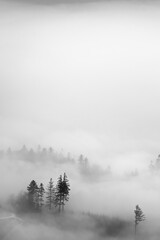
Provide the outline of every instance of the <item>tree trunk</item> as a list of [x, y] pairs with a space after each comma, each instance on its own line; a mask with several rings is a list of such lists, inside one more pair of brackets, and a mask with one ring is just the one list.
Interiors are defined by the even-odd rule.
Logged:
[[62, 206], [62, 212], [64, 212], [64, 196], [63, 194]]
[[61, 212], [61, 206], [62, 202], [61, 204], [62, 199], [61, 201], [61, 195], [60, 197], [59, 208], [59, 212]]
[[136, 240], [137, 232], [137, 224], [135, 222], [135, 240]]

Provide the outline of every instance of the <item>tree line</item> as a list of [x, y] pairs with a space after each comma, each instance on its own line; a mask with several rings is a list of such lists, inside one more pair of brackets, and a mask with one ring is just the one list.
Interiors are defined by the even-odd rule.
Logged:
[[20, 161], [24, 161], [32, 163], [32, 162], [47, 163], [48, 161], [52, 162], [56, 164], [60, 164], [67, 163], [74, 164], [78, 163], [82, 166], [87, 166], [89, 163], [88, 158], [81, 154], [77, 157], [74, 156], [69, 152], [65, 154], [65, 153], [62, 148], [60, 151], [53, 150], [55, 149], [51, 147], [46, 148], [39, 145], [38, 146], [36, 149], [32, 148], [27, 148], [24, 144], [23, 147], [15, 150], [10, 147], [6, 150], [0, 149], [0, 160], [2, 159], [6, 159]]
[[37, 148], [28, 148], [24, 145], [22, 148], [18, 149], [11, 149], [11, 147], [10, 147], [6, 150], [0, 149], [0, 160], [2, 159], [6, 159], [20, 161], [24, 161], [32, 163], [37, 162], [42, 162], [42, 163], [50, 161], [56, 163], [62, 163], [60, 164], [67, 163], [74, 164], [76, 161], [69, 151], [68, 153], [66, 153], [62, 150], [64, 149], [62, 149], [58, 151], [55, 150], [51, 147], [46, 148], [39, 145]]
[[53, 211], [57, 209], [58, 209], [59, 212], [63, 212], [65, 204], [69, 199], [70, 185], [66, 173], [63, 173], [65, 174], [59, 176], [56, 186], [54, 186], [54, 183], [51, 177], [45, 191], [45, 189], [43, 183], [37, 184], [35, 180], [32, 180], [28, 186], [27, 187], [27, 199], [28, 207], [30, 211], [35, 211], [39, 212], [42, 211], [43, 207], [46, 207], [49, 211]]

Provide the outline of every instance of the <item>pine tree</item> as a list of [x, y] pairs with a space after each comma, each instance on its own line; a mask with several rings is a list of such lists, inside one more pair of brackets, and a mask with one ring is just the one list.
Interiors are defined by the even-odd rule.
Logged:
[[64, 211], [65, 200], [66, 201], [70, 200], [69, 199], [69, 195], [70, 187], [68, 179], [66, 174], [64, 172], [63, 178], [62, 180], [62, 175], [59, 176], [56, 187], [56, 200], [55, 198], [56, 208], [58, 205], [59, 209], [59, 212]]
[[40, 206], [39, 197], [39, 189], [38, 185], [36, 191], [35, 189], [34, 200], [35, 210], [38, 211], [40, 210]]
[[62, 175], [60, 175], [57, 182], [55, 193], [55, 206], [57, 207], [58, 205], [59, 211], [60, 213], [61, 211], [63, 196], [63, 186]]
[[44, 194], [45, 192], [44, 187], [42, 182], [39, 187], [39, 193], [38, 191], [39, 195], [39, 207], [41, 210], [44, 204]]
[[138, 206], [140, 205], [136, 205], [136, 209], [134, 210], [135, 216], [135, 235], [136, 237], [137, 226], [140, 222], [145, 220], [145, 216], [140, 207]]
[[32, 180], [27, 188], [28, 192], [28, 201], [30, 210], [36, 210], [38, 203], [37, 195], [38, 193], [38, 188], [37, 183], [33, 180]]
[[84, 161], [84, 158], [82, 154], [81, 154], [78, 159], [80, 165], [82, 165]]
[[55, 200], [55, 190], [52, 179], [51, 177], [47, 187], [46, 193], [47, 197], [46, 195], [47, 202], [46, 200], [46, 205], [49, 209], [50, 210], [53, 208]]
[[69, 196], [70, 186], [69, 181], [67, 177], [66, 173], [64, 173], [63, 178], [62, 187], [63, 185], [63, 195], [62, 208], [63, 212], [64, 210], [65, 201], [68, 201], [69, 200]]

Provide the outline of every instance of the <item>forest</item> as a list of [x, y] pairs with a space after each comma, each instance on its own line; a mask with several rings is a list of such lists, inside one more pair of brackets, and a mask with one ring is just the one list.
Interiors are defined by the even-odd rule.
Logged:
[[[77, 232], [82, 231], [82, 235], [87, 233], [92, 238], [94, 236], [104, 239], [105, 237], [123, 239], [134, 239], [135, 234], [138, 239], [148, 239], [155, 233], [151, 232], [157, 228], [155, 224], [148, 227], [148, 222], [155, 221], [156, 214], [153, 206], [151, 214], [147, 209], [146, 203], [140, 191], [146, 194], [144, 187], [147, 183], [147, 178], [150, 179], [150, 183], [154, 183], [160, 176], [159, 166], [160, 156], [153, 161], [148, 162], [143, 171], [137, 167], [136, 169], [131, 169], [118, 175], [110, 165], [105, 168], [95, 164], [81, 153], [78, 157], [74, 157], [69, 153], [65, 154], [62, 150], [59, 152], [50, 147], [42, 149], [39, 145], [36, 149], [29, 149], [24, 145], [20, 150], [14, 150], [10, 148], [0, 151], [1, 171], [6, 172], [6, 179], [9, 173], [14, 182], [5, 182], [5, 176], [2, 178], [6, 191], [2, 190], [1, 196], [0, 215], [1, 223], [6, 222], [5, 227], [2, 228], [3, 224], [0, 225], [1, 231], [1, 236], [5, 236], [11, 225], [16, 226], [15, 239], [24, 239], [23, 234], [20, 234], [20, 229], [25, 228], [29, 229], [27, 224], [39, 229], [39, 224], [45, 226], [52, 226], [54, 231], [50, 233], [50, 238], [55, 230], [57, 232], [57, 226], [68, 232], [72, 232], [73, 236]], [[129, 192], [130, 184], [137, 192], [137, 197], [133, 196], [132, 205], [128, 204], [128, 200], [132, 198], [133, 194], [124, 196], [116, 193], [117, 189]], [[119, 201], [111, 199], [113, 194], [119, 197]], [[124, 201], [125, 204], [121, 210], [119, 207]], [[38, 233], [38, 238], [42, 238]], [[11, 172], [7, 172], [10, 168]], [[106, 190], [102, 190], [105, 186]]]

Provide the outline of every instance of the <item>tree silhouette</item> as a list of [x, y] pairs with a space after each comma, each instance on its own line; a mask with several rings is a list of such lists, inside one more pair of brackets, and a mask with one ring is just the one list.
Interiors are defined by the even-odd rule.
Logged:
[[137, 226], [140, 222], [145, 220], [145, 216], [140, 207], [138, 206], [140, 205], [136, 205], [136, 209], [134, 210], [135, 216], [135, 235], [136, 237], [137, 230]]
[[57, 205], [60, 213], [61, 211], [61, 209], [63, 197], [63, 193], [62, 180], [62, 175], [60, 175], [57, 182], [55, 193], [55, 205], [57, 208]]
[[65, 200], [66, 201], [70, 200], [69, 199], [69, 195], [70, 187], [68, 179], [66, 173], [64, 173], [63, 178], [62, 180], [62, 175], [59, 176], [56, 187], [56, 192], [55, 197], [56, 195], [55, 201], [55, 205], [59, 207], [59, 212], [64, 211]]
[[84, 160], [84, 158], [83, 154], [81, 154], [78, 159], [80, 165], [83, 164]]
[[28, 201], [30, 210], [36, 210], [39, 204], [38, 197], [38, 188], [37, 183], [33, 180], [32, 180], [27, 188], [28, 192]]
[[41, 210], [44, 204], [44, 194], [45, 192], [44, 187], [42, 182], [39, 187], [39, 192], [38, 190], [39, 196], [39, 207]]
[[65, 201], [68, 201], [69, 200], [69, 196], [70, 186], [69, 181], [67, 177], [66, 172], [65, 174], [64, 172], [62, 185], [63, 189], [63, 193], [62, 208], [63, 212], [64, 210]]
[[46, 200], [46, 205], [50, 211], [52, 208], [53, 208], [55, 200], [55, 188], [54, 187], [52, 178], [51, 177], [47, 187], [46, 193], [47, 197], [46, 195], [47, 202]]

